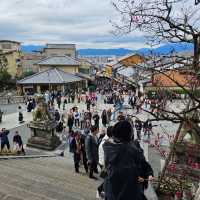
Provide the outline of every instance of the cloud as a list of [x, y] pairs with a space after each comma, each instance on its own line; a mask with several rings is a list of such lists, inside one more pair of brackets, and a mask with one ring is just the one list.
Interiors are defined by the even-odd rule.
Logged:
[[93, 47], [100, 48], [126, 47], [131, 48], [136, 48], [145, 47], [144, 42], [143, 34], [139, 32], [126, 36], [119, 37], [110, 33], [113, 29], [113, 28], [109, 21], [114, 20], [118, 18], [118, 14], [112, 6], [110, 0], [35, 0], [1, 0], [0, 13], [0, 24], [1, 30], [0, 35], [0, 39], [5, 39], [18, 40], [26, 44], [41, 44], [58, 42], [56, 43], [76, 43], [79, 48], [89, 48]]

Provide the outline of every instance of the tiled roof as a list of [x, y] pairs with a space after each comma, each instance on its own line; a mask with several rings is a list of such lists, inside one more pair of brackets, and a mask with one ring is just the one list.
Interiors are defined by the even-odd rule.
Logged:
[[[196, 80], [193, 76], [187, 73], [183, 73], [180, 71], [170, 70], [165, 72], [166, 75], [159, 73], [155, 75], [154, 76], [152, 85], [154, 86], [167, 87], [175, 87], [179, 86], [174, 82], [175, 81], [182, 86], [189, 86], [189, 85], [191, 82], [191, 80]], [[172, 81], [173, 79], [174, 81]], [[168, 78], [169, 77], [171, 78]]]
[[85, 79], [81, 78], [78, 76], [68, 73], [65, 72], [61, 70], [56, 68], [53, 68], [48, 70], [40, 72], [25, 78], [17, 82], [17, 84], [50, 84], [60, 84], [65, 83], [76, 82], [84, 80]]
[[72, 66], [73, 65], [77, 66], [80, 65], [80, 62], [71, 57], [67, 56], [51, 56], [53, 57], [48, 57], [42, 60], [35, 64], [42, 65], [52, 65], [50, 66], [54, 65], [52, 66], [57, 65], [57, 66], [60, 65], [66, 65], [64, 66], [68, 65]]

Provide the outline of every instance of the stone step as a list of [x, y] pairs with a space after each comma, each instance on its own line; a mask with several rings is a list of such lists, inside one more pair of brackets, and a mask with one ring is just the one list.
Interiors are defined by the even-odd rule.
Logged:
[[0, 176], [0, 193], [4, 194], [11, 197], [17, 197], [21, 200], [42, 200], [52, 200], [50, 199], [59, 200], [69, 199], [72, 200], [91, 200], [95, 199], [95, 194], [96, 188], [100, 182], [95, 181], [91, 180], [84, 174], [75, 174], [72, 163], [68, 162], [65, 158], [37, 158], [39, 159], [15, 160], [4, 160], [0, 161], [0, 167], [1, 171]]
[[[31, 160], [28, 162], [24, 161], [23, 163], [22, 159], [19, 164], [18, 162], [18, 168], [16, 169], [12, 169], [14, 168], [10, 167], [10, 163], [3, 163], [4, 166], [14, 173], [17, 171], [20, 173], [24, 170], [33, 176], [39, 176], [35, 178], [45, 177], [49, 177], [49, 174], [51, 178], [52, 178], [63, 181], [64, 178], [64, 180], [69, 177], [70, 177], [70, 180], [68, 181], [76, 181], [81, 182], [82, 178], [84, 182], [89, 179], [88, 178], [85, 173], [77, 175], [78, 174], [73, 173], [74, 171], [73, 166], [67, 165], [65, 162], [64, 165], [58, 165], [59, 162], [58, 161], [55, 165], [53, 162], [51, 166], [48, 165], [48, 162], [43, 161], [45, 160], [40, 159], [40, 162], [37, 163], [37, 160], [33, 159], [35, 160]], [[0, 168], [2, 165], [0, 161], [0, 163]], [[65, 175], [63, 178], [63, 174]]]
[[[101, 182], [100, 180], [96, 181], [89, 179], [83, 168], [81, 168], [82, 173], [78, 174], [74, 173], [73, 161], [69, 153], [64, 157], [52, 157], [29, 159], [4, 160], [0, 160], [0, 171], [1, 169], [0, 178], [0, 197], [3, 196], [2, 200], [69, 200], [95, 200], [96, 191], [97, 187]], [[149, 200], [154, 200], [158, 199], [154, 195], [152, 190], [149, 190], [147, 196]]]
[[6, 155], [4, 156], [0, 156], [0, 160], [4, 160], [19, 159], [26, 159], [41, 158], [56, 157], [60, 155], [27, 155], [23, 156], [11, 155]]

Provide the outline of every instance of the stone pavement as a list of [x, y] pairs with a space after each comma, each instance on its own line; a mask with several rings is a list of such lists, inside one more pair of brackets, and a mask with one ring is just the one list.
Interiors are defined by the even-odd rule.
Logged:
[[1, 200], [94, 200], [96, 193], [96, 189], [100, 181], [90, 180], [84, 172], [78, 174], [74, 173], [73, 164], [66, 158], [38, 158], [36, 159], [10, 160], [4, 160], [0, 161], [0, 166], [1, 170], [0, 177], [1, 180], [0, 185], [0, 194]]
[[21, 125], [18, 121], [18, 114], [17, 109], [18, 105], [16, 105], [16, 111], [15, 108], [13, 108], [15, 112], [11, 113], [11, 111], [8, 115], [5, 111], [5, 114], [3, 114], [2, 123], [0, 123], [0, 128], [5, 128], [11, 130], [9, 129], [13, 129], [17, 127], [24, 126], [22, 125], [26, 124], [32, 120], [32, 113], [30, 113], [26, 112], [26, 108], [24, 104], [19, 104], [23, 107], [22, 108], [24, 119], [25, 122], [22, 124]]

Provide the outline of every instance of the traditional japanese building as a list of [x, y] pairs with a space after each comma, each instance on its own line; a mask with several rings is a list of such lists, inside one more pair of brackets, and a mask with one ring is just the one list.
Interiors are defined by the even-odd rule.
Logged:
[[69, 73], [66, 72], [58, 68], [49, 68], [51, 69], [44, 70], [40, 72], [25, 78], [17, 82], [17, 86], [18, 94], [21, 95], [27, 92], [32, 93], [42, 93], [48, 90], [51, 91], [55, 90], [59, 90], [65, 93], [66, 92], [70, 90], [76, 91], [81, 90], [87, 87], [87, 80], [76, 75]]

